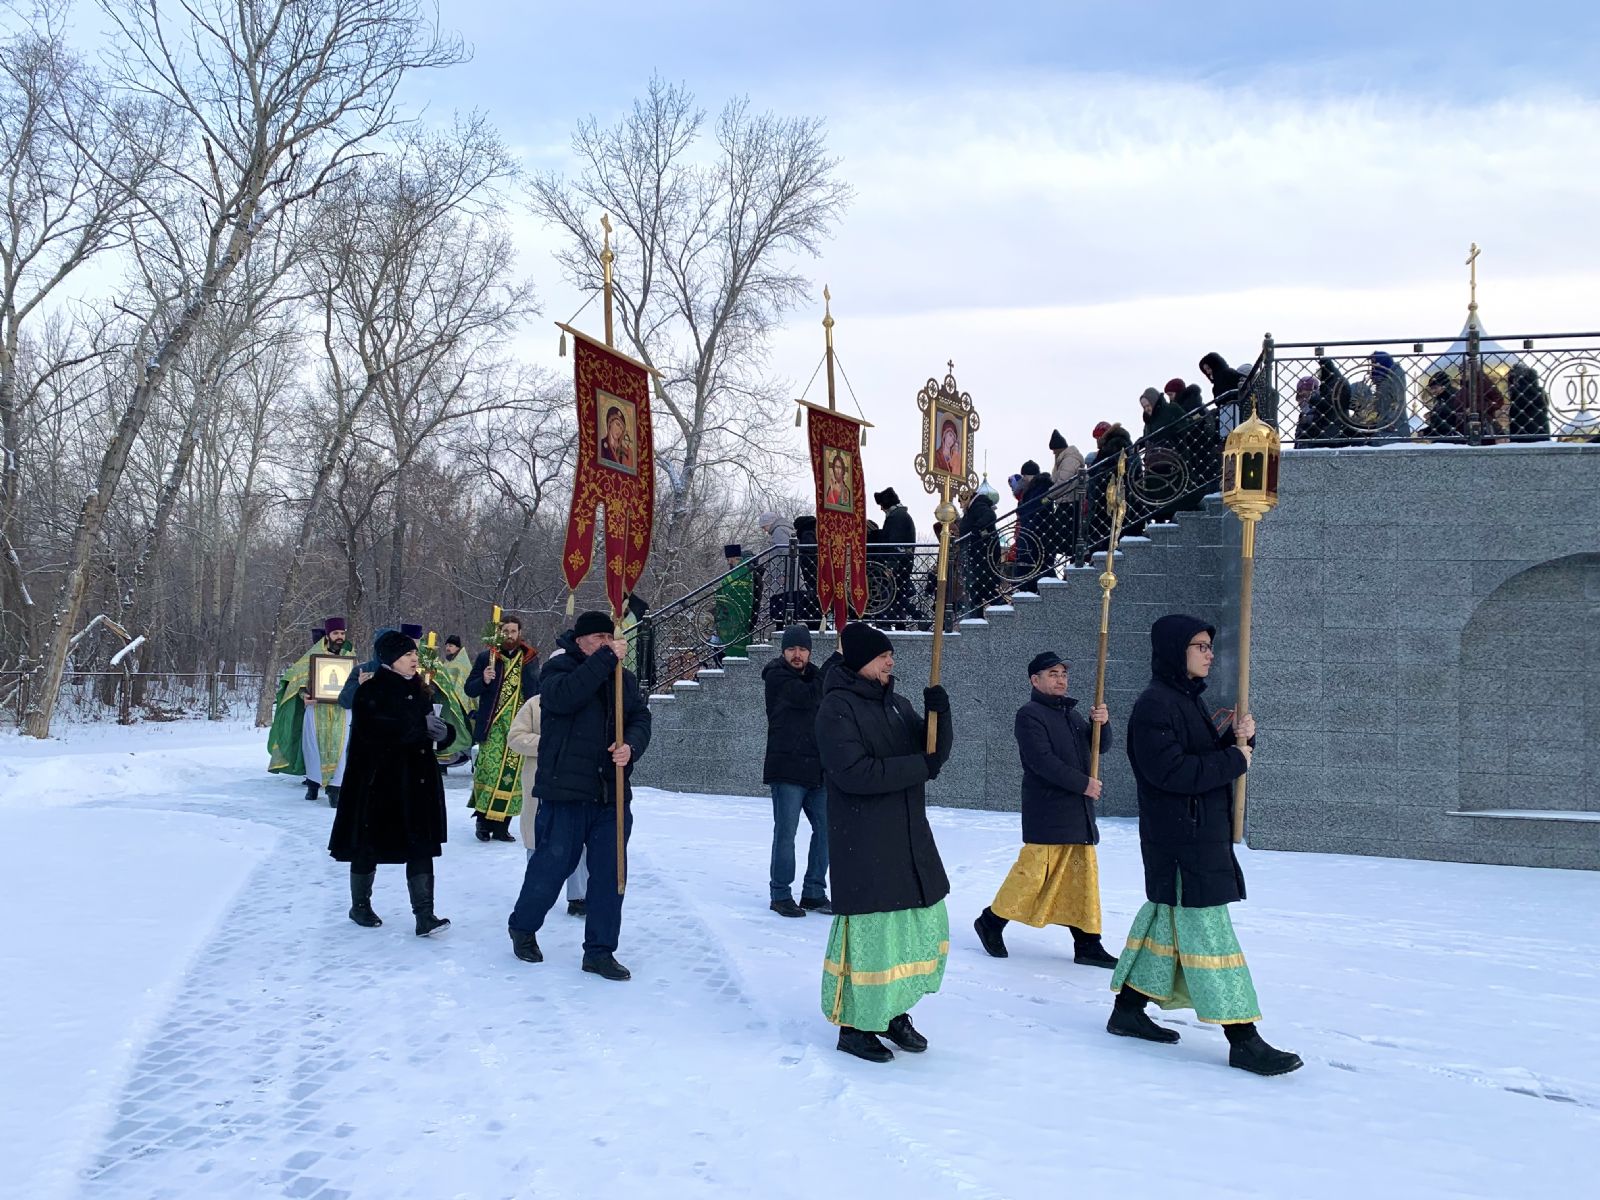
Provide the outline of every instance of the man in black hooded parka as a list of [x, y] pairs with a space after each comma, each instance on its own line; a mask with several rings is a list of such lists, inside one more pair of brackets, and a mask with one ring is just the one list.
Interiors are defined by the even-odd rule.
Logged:
[[1232, 844], [1232, 784], [1249, 769], [1255, 731], [1253, 717], [1242, 715], [1230, 733], [1219, 733], [1200, 699], [1213, 663], [1215, 628], [1195, 617], [1175, 614], [1162, 617], [1152, 626], [1152, 679], [1131, 712], [1125, 744], [1138, 787], [1140, 837], [1147, 901], [1136, 916], [1111, 983], [1117, 999], [1106, 1029], [1113, 1034], [1172, 1044], [1180, 1039], [1176, 1031], [1153, 1023], [1144, 1010], [1150, 998], [1164, 1009], [1192, 1008], [1201, 1021], [1223, 1025], [1230, 1047], [1229, 1065], [1263, 1075], [1283, 1074], [1302, 1066], [1299, 1056], [1270, 1047], [1256, 1031], [1260, 1013], [1254, 986], [1226, 906], [1245, 897], [1244, 880]]

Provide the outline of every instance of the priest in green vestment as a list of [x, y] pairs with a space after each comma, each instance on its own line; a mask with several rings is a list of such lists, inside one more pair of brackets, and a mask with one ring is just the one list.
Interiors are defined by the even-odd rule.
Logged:
[[539, 664], [538, 651], [523, 640], [521, 621], [515, 614], [503, 614], [493, 643], [478, 655], [463, 691], [478, 704], [474, 736], [479, 745], [474, 774], [472, 805], [476, 813], [476, 835], [479, 840], [515, 841], [508, 828], [511, 817], [521, 814], [523, 757], [507, 746], [511, 722], [525, 700], [538, 693]]
[[717, 640], [723, 654], [747, 658], [756, 604], [756, 582], [754, 569], [737, 544], [725, 545], [724, 554], [730, 570], [719, 585], [713, 612]]
[[354, 657], [344, 617], [329, 617], [323, 624], [326, 634], [285, 670], [279, 681], [275, 702], [275, 715], [269, 735], [269, 772], [304, 776], [307, 800], [316, 800], [322, 787], [328, 788], [330, 804], [336, 804], [342, 777], [348, 730], [348, 713], [333, 699], [318, 701], [310, 674], [313, 656]]

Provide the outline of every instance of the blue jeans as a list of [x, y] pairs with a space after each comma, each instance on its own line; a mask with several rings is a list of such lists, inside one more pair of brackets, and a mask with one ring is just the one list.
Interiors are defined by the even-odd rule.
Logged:
[[826, 814], [826, 791], [824, 787], [807, 788], [803, 785], [775, 782], [770, 785], [773, 800], [774, 830], [770, 869], [771, 900], [793, 899], [791, 888], [796, 870], [795, 842], [800, 814], [804, 812], [811, 826], [811, 834], [806, 870], [802, 886], [802, 899], [825, 899], [828, 862]]
[[[586, 904], [584, 956], [615, 952], [620, 934], [622, 897], [617, 894], [616, 813], [614, 802], [542, 802], [535, 817], [533, 856], [527, 862], [523, 884], [507, 926], [513, 931], [536, 933], [585, 852], [594, 886], [590, 888]], [[625, 812], [624, 838], [631, 834], [632, 817], [630, 805]]]

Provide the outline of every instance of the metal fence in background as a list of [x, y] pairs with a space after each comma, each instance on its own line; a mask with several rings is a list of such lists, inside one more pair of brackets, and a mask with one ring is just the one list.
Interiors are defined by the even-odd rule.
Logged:
[[[123, 724], [188, 720], [253, 720], [262, 677], [259, 673], [239, 671], [211, 673], [92, 671], [66, 671], [55, 713], [55, 720], [87, 722], [115, 721]], [[20, 725], [27, 711], [33, 672], [0, 671], [0, 720]]]

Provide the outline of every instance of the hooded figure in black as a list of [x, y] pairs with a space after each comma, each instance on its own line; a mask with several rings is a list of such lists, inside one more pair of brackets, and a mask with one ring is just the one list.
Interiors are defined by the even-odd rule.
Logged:
[[958, 524], [959, 541], [958, 546], [959, 561], [969, 609], [980, 615], [984, 606], [994, 602], [999, 592], [999, 579], [996, 567], [996, 508], [994, 498], [985, 485], [976, 491], [968, 502]]
[[1540, 441], [1549, 439], [1550, 431], [1548, 398], [1534, 369], [1526, 364], [1518, 363], [1510, 368], [1507, 378], [1509, 432], [1511, 441]]
[[1214, 627], [1190, 615], [1161, 617], [1152, 627], [1152, 679], [1132, 709], [1125, 746], [1138, 787], [1140, 840], [1148, 899], [1135, 918], [1111, 984], [1118, 997], [1106, 1029], [1113, 1034], [1169, 1043], [1179, 1040], [1176, 1031], [1154, 1024], [1143, 1010], [1150, 998], [1166, 1009], [1193, 1008], [1201, 1021], [1224, 1025], [1230, 1045], [1230, 1065], [1259, 1074], [1282, 1074], [1303, 1065], [1297, 1056], [1270, 1047], [1255, 1029], [1261, 1011], [1226, 905], [1244, 898], [1244, 879], [1232, 847], [1231, 786], [1249, 767], [1255, 730], [1253, 716], [1242, 714], [1228, 733], [1218, 732], [1201, 699], [1214, 658]]
[[1245, 412], [1243, 389], [1245, 376], [1228, 364], [1221, 354], [1211, 351], [1199, 361], [1199, 368], [1211, 383], [1213, 400], [1216, 405], [1219, 424], [1219, 434], [1225, 439], [1228, 433], [1244, 420]]
[[1088, 718], [1077, 711], [1078, 700], [1068, 696], [1068, 664], [1052, 651], [1036, 655], [1027, 666], [1032, 695], [1015, 715], [1014, 730], [1023, 771], [1021, 794], [1023, 848], [992, 902], [978, 917], [974, 926], [986, 951], [994, 957], [1008, 957], [1002, 934], [1007, 921], [1017, 920], [1037, 929], [1054, 923], [1072, 931], [1075, 963], [1111, 968], [1118, 962], [1100, 944], [1101, 917], [1095, 845], [1100, 841], [1094, 806], [1101, 794], [1101, 780], [1091, 775], [1091, 721], [1102, 726], [1101, 749], [1110, 749], [1109, 717], [1104, 705], [1093, 708]]
[[[830, 934], [822, 987], [823, 1014], [840, 1028], [839, 1049], [871, 1061], [886, 1062], [894, 1056], [876, 1037], [883, 1032], [902, 1050], [920, 1053], [928, 1043], [912, 1026], [907, 1011], [922, 995], [939, 990], [948, 951], [948, 922], [943, 901], [950, 887], [926, 814], [925, 786], [947, 762], [954, 741], [948, 697], [941, 685], [924, 689], [925, 717], [894, 689], [892, 645], [885, 633], [856, 621], [840, 632], [841, 660], [824, 670], [824, 696], [815, 727], [827, 791], [827, 821], [835, 919]], [[927, 722], [937, 714], [936, 750], [926, 753]]]
[[885, 612], [886, 620], [902, 625], [920, 617], [914, 602], [913, 580], [915, 557], [913, 546], [917, 539], [914, 521], [891, 486], [874, 494], [874, 500], [885, 513], [876, 543], [888, 548], [880, 553], [891, 562], [895, 593]]
[[458, 735], [442, 717], [434, 715], [427, 689], [419, 674], [416, 643], [410, 637], [391, 629], [376, 641], [379, 669], [355, 691], [348, 757], [328, 849], [335, 860], [349, 863], [352, 898], [349, 919], [368, 928], [382, 925], [370, 904], [377, 864], [405, 864], [417, 935], [426, 936], [449, 926], [449, 920], [435, 917], [433, 859], [439, 856], [447, 836], [444, 791], [435, 748], [447, 745]]

